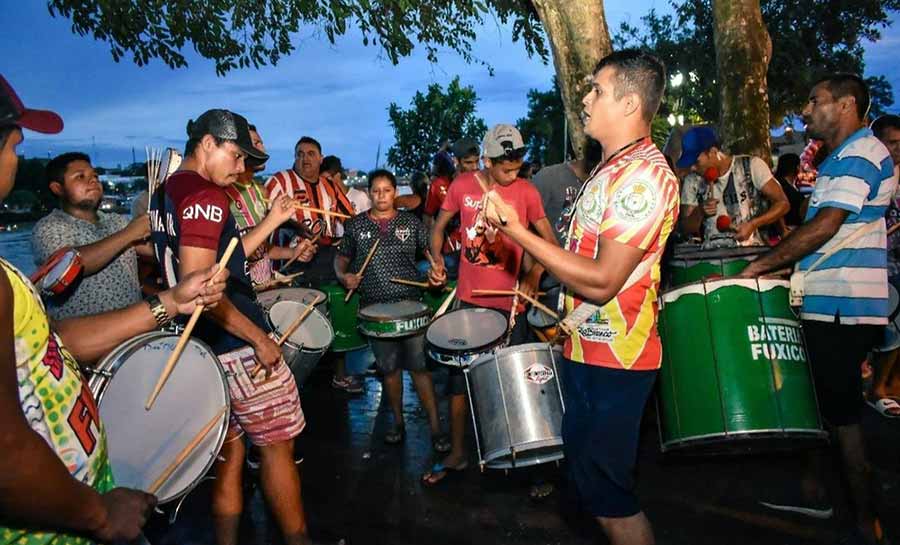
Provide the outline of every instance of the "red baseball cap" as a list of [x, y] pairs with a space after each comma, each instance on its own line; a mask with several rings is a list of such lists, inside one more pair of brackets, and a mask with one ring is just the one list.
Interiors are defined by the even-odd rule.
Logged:
[[21, 100], [4, 77], [0, 74], [0, 127], [15, 125], [45, 134], [55, 134], [61, 132], [63, 128], [63, 120], [59, 115], [51, 111], [31, 109], [25, 107]]

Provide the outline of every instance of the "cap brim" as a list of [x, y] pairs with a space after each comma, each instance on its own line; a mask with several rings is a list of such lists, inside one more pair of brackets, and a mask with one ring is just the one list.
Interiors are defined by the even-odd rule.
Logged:
[[36, 132], [47, 134], [56, 134], [62, 131], [64, 125], [61, 117], [57, 114], [51, 111], [31, 109], [26, 109], [22, 115], [15, 122], [16, 125]]
[[676, 168], [688, 168], [692, 166], [696, 163], [700, 153], [687, 153], [683, 151], [681, 156], [675, 164]]

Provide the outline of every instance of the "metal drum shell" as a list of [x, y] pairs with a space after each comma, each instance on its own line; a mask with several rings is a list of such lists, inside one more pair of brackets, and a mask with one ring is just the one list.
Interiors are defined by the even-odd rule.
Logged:
[[[430, 323], [432, 312], [426, 304], [418, 301], [400, 301], [395, 303], [382, 303], [370, 305], [359, 309], [357, 316], [357, 326], [361, 334], [367, 337], [388, 339], [401, 338], [423, 333]], [[383, 312], [376, 314], [376, 310], [393, 311], [393, 315]]]
[[544, 343], [531, 343], [501, 349], [477, 358], [465, 371], [481, 466], [493, 469], [509, 469], [534, 465], [563, 459], [562, 418], [565, 411], [559, 364], [562, 360], [560, 348]]
[[[88, 385], [93, 395], [106, 430], [110, 461], [118, 485], [145, 489], [157, 477], [155, 473], [147, 476], [146, 483], [123, 482], [121, 474], [116, 476], [117, 446], [121, 441], [115, 437], [129, 435], [129, 445], [148, 437], [150, 429], [142, 426], [139, 418], [150, 417], [156, 411], [164, 411], [174, 401], [182, 402], [185, 396], [175, 390], [175, 385], [187, 382], [184, 373], [196, 372], [196, 366], [183, 361], [175, 367], [153, 408], [149, 411], [144, 410], [144, 401], [168, 359], [168, 354], [178, 342], [178, 335], [157, 331], [143, 334], [122, 343], [98, 362], [93, 371], [89, 372]], [[190, 338], [184, 353], [197, 349], [204, 357], [209, 356], [216, 374], [220, 378], [221, 392], [214, 388], [215, 395], [221, 394], [219, 401], [227, 408], [220, 425], [209, 433], [194, 452], [166, 482], [157, 494], [159, 503], [164, 504], [176, 501], [185, 496], [199, 484], [212, 467], [225, 439], [230, 416], [230, 399], [225, 372], [209, 346], [195, 338]], [[144, 390], [137, 388], [132, 397], [133, 408], [128, 412], [135, 416], [119, 429], [116, 416], [122, 414], [123, 408], [109, 408], [107, 395], [116, 375], [127, 361], [133, 357], [145, 346], [165, 340], [167, 350], [161, 350], [145, 361], [133, 364], [135, 369], [144, 371], [142, 375]], [[179, 481], [179, 475], [187, 468], [190, 461], [200, 459], [206, 452], [209, 459], [200, 470], [193, 472], [188, 484], [175, 491], [169, 489]], [[173, 419], [171, 412], [160, 413], [161, 426], [167, 429], [176, 430], [177, 418], [197, 416], [196, 410], [180, 407]], [[148, 452], [148, 472], [151, 462], [156, 472], [172, 461], [156, 455], [165, 445], [152, 445]], [[207, 423], [202, 416], [202, 422], [191, 422], [191, 433], [195, 433]], [[191, 380], [188, 387], [197, 388], [196, 380]], [[170, 455], [177, 454], [179, 448]]]
[[[302, 387], [318, 363], [334, 342], [334, 332], [330, 321], [316, 307], [306, 318], [297, 329], [281, 346], [283, 356], [286, 362], [291, 369], [298, 387]], [[291, 300], [276, 301], [266, 314], [266, 318], [275, 334], [280, 338], [282, 333], [307, 306], [306, 304]], [[317, 340], [315, 344], [310, 342], [304, 342], [310, 335], [321, 336], [323, 340]], [[308, 333], [312, 323], [320, 331]]]

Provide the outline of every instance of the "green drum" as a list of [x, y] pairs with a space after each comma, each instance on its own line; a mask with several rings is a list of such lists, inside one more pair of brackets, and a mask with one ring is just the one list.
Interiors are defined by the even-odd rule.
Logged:
[[317, 287], [322, 291], [326, 293], [328, 298], [329, 315], [334, 333], [334, 340], [330, 350], [334, 352], [345, 352], [362, 348], [368, 345], [367, 341], [360, 335], [357, 326], [357, 317], [359, 305], [359, 296], [356, 292], [347, 303], [343, 302], [347, 292], [344, 287], [338, 284], [328, 284]]
[[679, 252], [677, 247], [674, 257], [668, 263], [670, 287], [676, 287], [700, 280], [714, 275], [721, 277], [733, 276], [739, 273], [754, 259], [759, 255], [765, 252], [770, 248], [754, 246], [708, 250], [698, 250]]
[[690, 453], [718, 453], [797, 448], [826, 439], [820, 418], [800, 323], [788, 304], [789, 282], [773, 279], [725, 279], [693, 283], [662, 294], [659, 322], [664, 361], [659, 375], [658, 410], [662, 451], [677, 450]]
[[424, 331], [431, 321], [432, 313], [427, 305], [419, 301], [406, 300], [392, 303], [378, 303], [369, 305], [359, 310], [358, 317], [358, 327], [361, 333], [368, 337], [389, 339], [410, 336]]
[[[432, 314], [437, 311], [440, 306], [449, 294], [449, 291], [442, 290], [424, 289], [423, 292], [423, 301], [431, 310]], [[450, 289], [455, 288], [457, 283], [456, 280], [452, 280], [447, 284]]]

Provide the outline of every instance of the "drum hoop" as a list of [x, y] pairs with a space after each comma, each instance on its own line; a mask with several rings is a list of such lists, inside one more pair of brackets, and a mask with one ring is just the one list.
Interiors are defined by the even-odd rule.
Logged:
[[401, 316], [389, 317], [380, 317], [368, 316], [363, 314], [364, 309], [359, 309], [357, 313], [357, 318], [366, 322], [379, 323], [390, 323], [406, 321], [431, 316], [431, 310], [423, 304], [424, 308], [420, 309], [414, 313]]
[[[188, 342], [196, 343], [208, 353], [213, 359], [221, 381], [223, 393], [227, 409], [223, 416], [222, 424], [220, 424], [213, 452], [203, 469], [193, 481], [182, 490], [167, 497], [159, 497], [159, 504], [172, 502], [188, 494], [199, 485], [216, 461], [227, 434], [230, 415], [231, 401], [225, 372], [217, 356], [207, 344], [195, 337], [191, 337]], [[126, 358], [134, 353], [141, 340], [159, 339], [169, 337], [177, 339], [177, 335], [160, 331], [154, 331], [142, 334], [124, 343], [115, 349], [102, 362], [110, 360], [109, 365], [116, 365], [109, 378], [113, 377]], [[94, 394], [96, 404], [99, 412], [103, 394], [110, 383], [109, 379], [102, 384], [100, 395]]]
[[682, 285], [666, 291], [661, 294], [661, 299], [663, 303], [668, 304], [674, 302], [683, 295], [691, 294], [708, 295], [719, 289], [727, 287], [738, 286], [744, 287], [759, 292], [764, 292], [779, 287], [789, 288], [791, 284], [787, 281], [775, 278], [755, 278], [749, 279], [727, 278], [725, 279], [702, 279]]
[[470, 311], [474, 310], [479, 311], [493, 312], [500, 316], [505, 320], [505, 316], [497, 310], [479, 307], [480, 308], [469, 308], [457, 309], [450, 311], [433, 321], [426, 330], [425, 336], [426, 344], [437, 352], [446, 354], [461, 355], [467, 355], [484, 352], [493, 348], [502, 343], [508, 331], [504, 331], [498, 338], [479, 346], [471, 346], [459, 350], [451, 348], [447, 348], [437, 345], [428, 338], [428, 332], [434, 324], [448, 316], [464, 311]]
[[771, 248], [767, 246], [742, 246], [744, 247], [726, 248], [720, 248], [708, 250], [700, 250], [682, 253], [672, 257], [676, 260], [698, 262], [726, 259], [738, 259], [750, 257], [756, 257], [764, 253]]

